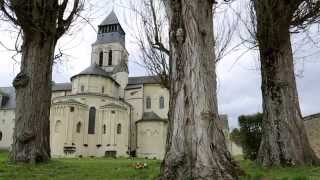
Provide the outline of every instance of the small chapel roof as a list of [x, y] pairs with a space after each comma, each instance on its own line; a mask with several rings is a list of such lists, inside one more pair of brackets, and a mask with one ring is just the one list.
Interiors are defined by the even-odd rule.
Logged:
[[138, 77], [129, 77], [128, 81], [128, 85], [146, 84], [159, 84], [160, 82], [158, 77], [156, 76], [140, 76]]
[[155, 112], [151, 111], [152, 112], [144, 112], [141, 119], [136, 122], [151, 121], [160, 121], [167, 122], [167, 120], [162, 118], [158, 116]]
[[72, 77], [71, 78], [71, 79], [75, 77], [75, 76], [82, 75], [97, 75], [106, 77], [110, 77], [111, 75], [111, 73], [104, 70], [96, 65], [92, 65], [90, 66], [79, 73]]
[[52, 91], [68, 91], [72, 89], [72, 84], [70, 83], [54, 83], [52, 87]]
[[116, 24], [120, 24], [116, 15], [114, 11], [112, 9], [112, 12], [101, 22], [100, 26], [109, 25]]
[[104, 70], [96, 65], [92, 65], [90, 66], [79, 73], [71, 77], [71, 80], [76, 77], [82, 75], [92, 75], [104, 77], [109, 78], [115, 82], [116, 82], [117, 85], [120, 85], [113, 79], [112, 74], [112, 72], [108, 72]]

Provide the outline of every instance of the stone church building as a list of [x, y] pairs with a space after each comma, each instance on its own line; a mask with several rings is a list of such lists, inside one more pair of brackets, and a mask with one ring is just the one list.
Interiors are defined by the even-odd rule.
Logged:
[[[157, 78], [151, 76], [137, 77], [128, 77], [128, 53], [125, 46], [125, 33], [120, 24], [114, 12], [111, 12], [103, 22], [99, 25], [97, 39], [92, 45], [91, 65], [79, 73], [71, 77], [71, 83], [54, 83], [52, 89], [52, 101], [50, 117], [51, 151], [53, 157], [63, 157], [94, 156], [98, 157], [105, 156], [128, 156], [135, 153], [138, 157], [144, 157], [161, 159], [164, 155], [167, 126], [167, 117], [169, 102], [169, 94], [168, 90], [161, 86]], [[13, 132], [15, 117], [15, 92], [13, 87], [2, 87], [0, 90], [0, 148], [10, 148]]]
[[[138, 157], [162, 159], [164, 155], [167, 130], [167, 116], [169, 105], [169, 93], [167, 89], [161, 86], [157, 78], [152, 76], [136, 77], [128, 77], [128, 53], [125, 46], [125, 34], [114, 12], [111, 12], [103, 22], [99, 25], [97, 39], [92, 45], [91, 65], [81, 72], [71, 77], [71, 83], [54, 83], [52, 87], [52, 101], [50, 117], [50, 131], [51, 153], [53, 157], [84, 157], [93, 156], [100, 157], [104, 156], [115, 157], [134, 155]], [[15, 91], [13, 87], [0, 87], [0, 149], [9, 149], [11, 145], [15, 118]], [[320, 158], [320, 140], [319, 136], [320, 120], [320, 114], [305, 117], [305, 123], [312, 146]], [[229, 130], [227, 116], [222, 115], [218, 124], [228, 138]], [[232, 154], [237, 154], [231, 149]]]

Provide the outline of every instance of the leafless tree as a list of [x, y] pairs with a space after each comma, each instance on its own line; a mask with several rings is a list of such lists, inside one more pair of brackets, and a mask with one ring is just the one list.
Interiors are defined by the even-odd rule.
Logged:
[[[167, 88], [170, 89], [169, 74], [169, 58], [170, 54], [168, 28], [169, 27], [167, 15], [164, 9], [164, 5], [162, 0], [143, 0], [140, 8], [132, 8], [139, 16], [141, 20], [141, 28], [139, 32], [136, 36], [137, 41], [142, 53], [142, 64], [149, 73], [159, 79], [162, 85]], [[236, 31], [238, 22], [236, 18], [228, 16], [227, 7], [224, 1], [219, 1], [219, 5], [212, 10], [215, 11], [219, 14], [219, 18], [214, 18], [215, 24], [215, 47], [216, 61], [219, 61], [237, 47], [239, 46], [237, 45], [232, 46], [232, 40]]]
[[21, 48], [22, 55], [21, 62], [21, 68], [20, 72], [14, 79], [13, 84], [16, 90], [16, 117], [12, 149], [10, 157], [12, 161], [30, 163], [45, 162], [50, 159], [50, 132], [49, 119], [51, 100], [52, 67], [53, 63], [55, 47], [59, 38], [66, 32], [83, 7], [83, 1], [79, 0], [75, 0], [71, 2], [68, 0], [53, 0], [49, 1], [37, 0], [29, 0], [25, 1], [17, 0], [0, 0], [0, 6], [2, 14], [9, 21], [21, 29], [21, 35], [23, 42]]
[[217, 123], [219, 119], [217, 103], [216, 86], [216, 75], [215, 71], [216, 63], [214, 48], [213, 15], [213, 9], [214, 1], [210, 0], [199, 0], [195, 1], [181, 0], [164, 0], [166, 11], [169, 21], [170, 49], [170, 60], [169, 64], [170, 70], [170, 102], [168, 135], [166, 151], [165, 157], [161, 168], [162, 178], [167, 180], [192, 179], [214, 179], [221, 180], [236, 179], [239, 172], [236, 165], [227, 149], [223, 132], [218, 127]]
[[305, 31], [308, 26], [315, 23], [319, 23], [320, 17], [320, 1], [316, 0], [293, 0], [289, 1], [281, 0], [251, 0], [251, 21], [254, 28], [253, 34], [259, 48], [261, 68], [263, 105], [263, 134], [258, 157], [258, 162], [265, 166], [276, 166], [280, 165], [289, 166], [320, 163], [315, 155], [309, 143], [303, 123], [299, 102], [294, 71], [293, 56], [290, 33], [297, 33]]

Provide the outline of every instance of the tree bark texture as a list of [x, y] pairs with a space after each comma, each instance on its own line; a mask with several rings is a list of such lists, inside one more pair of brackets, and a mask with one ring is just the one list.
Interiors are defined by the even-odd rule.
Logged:
[[[10, 0], [10, 9], [16, 14], [16, 19], [11, 17], [12, 21], [17, 25], [21, 27], [22, 32], [23, 44], [21, 48], [22, 52], [21, 67], [20, 72], [14, 79], [13, 84], [16, 90], [16, 114], [15, 125], [12, 148], [10, 157], [13, 162], [33, 163], [42, 162], [47, 162], [50, 158], [50, 125], [49, 121], [51, 100], [52, 69], [55, 47], [57, 40], [60, 36], [58, 34], [57, 23], [58, 15], [62, 15], [59, 10], [58, 1], [52, 1], [30, 0], [28, 1]], [[64, 9], [60, 9], [63, 13]]]
[[222, 180], [235, 179], [237, 175], [237, 167], [227, 149], [224, 136], [222, 130], [218, 128], [217, 121], [219, 121], [216, 92], [216, 83], [213, 26], [213, 0], [199, 0], [195, 1], [181, 0], [167, 0], [165, 3], [170, 23], [170, 46], [171, 50], [170, 65], [170, 76], [171, 80], [170, 93], [169, 128], [165, 158], [161, 166], [162, 179], [170, 180], [189, 179], [220, 179]]
[[262, 125], [263, 131], [261, 143], [257, 161], [265, 166], [276, 166], [280, 165], [289, 166], [309, 164], [313, 164], [318, 161], [309, 143], [304, 126], [299, 104], [298, 96], [294, 71], [293, 57], [289, 29], [292, 16], [294, 10], [288, 1], [278, 0], [279, 1], [263, 0], [255, 0], [254, 4], [257, 20], [257, 38], [259, 46], [261, 67], [263, 106], [263, 121]]
[[23, 162], [32, 163], [48, 161], [50, 158], [50, 125], [49, 120], [51, 100], [52, 65], [56, 40], [51, 38], [44, 39], [40, 36], [35, 35], [29, 40], [24, 42], [22, 49], [22, 59], [21, 72], [16, 77], [13, 83], [16, 89], [16, 118], [14, 134], [14, 138], [11, 155], [11, 159], [16, 162]]

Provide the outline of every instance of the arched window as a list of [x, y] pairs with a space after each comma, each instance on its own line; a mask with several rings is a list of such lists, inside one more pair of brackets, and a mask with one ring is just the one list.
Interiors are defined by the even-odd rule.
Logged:
[[78, 122], [76, 126], [76, 132], [79, 133], [81, 132], [81, 128], [82, 126], [81, 122]]
[[164, 98], [162, 95], [159, 99], [159, 108], [162, 109], [164, 108]]
[[59, 120], [57, 120], [55, 126], [55, 133], [60, 133], [62, 129], [62, 122]]
[[96, 109], [95, 107], [91, 107], [89, 111], [89, 123], [88, 130], [88, 134], [95, 134], [95, 123], [96, 113]]
[[121, 124], [117, 124], [117, 134], [121, 134]]
[[103, 134], [106, 134], [106, 124], [104, 124], [103, 127]]
[[99, 65], [100, 67], [103, 66], [103, 54], [102, 50], [99, 54]]
[[151, 108], [151, 98], [148, 96], [146, 99], [146, 108], [149, 109]]
[[109, 53], [108, 61], [108, 65], [111, 66], [112, 64], [112, 50], [110, 50]]
[[1, 130], [0, 133], [0, 142], [2, 140], [3, 134]]

